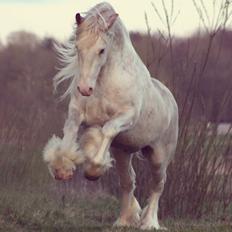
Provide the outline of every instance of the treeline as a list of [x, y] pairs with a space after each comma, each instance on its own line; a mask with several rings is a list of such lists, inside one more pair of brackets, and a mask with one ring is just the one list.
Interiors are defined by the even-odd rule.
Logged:
[[[184, 38], [177, 38], [167, 39], [161, 34], [148, 35], [135, 32], [131, 32], [131, 38], [134, 45], [141, 58], [150, 70], [152, 76], [157, 78], [166, 84], [174, 93], [177, 99], [179, 105], [181, 118], [186, 112], [186, 107], [192, 107], [191, 116], [191, 120], [205, 120], [211, 122], [232, 122], [232, 31], [223, 30], [214, 35], [198, 32], [190, 37]], [[57, 128], [61, 129], [66, 112], [66, 104], [62, 103], [57, 104], [58, 96], [53, 94], [52, 77], [56, 74], [58, 65], [53, 46], [54, 38], [45, 38], [41, 39], [31, 33], [21, 31], [10, 34], [7, 40], [7, 45], [0, 45], [0, 109], [1, 129], [8, 124], [14, 124], [17, 129], [22, 130], [33, 127], [37, 129], [36, 136], [41, 142], [45, 142], [51, 132], [57, 132]]]
[[[21, 138], [29, 143], [36, 137], [36, 141], [45, 142], [48, 136], [49, 131], [54, 130], [59, 126], [55, 123], [60, 121], [64, 111], [57, 108], [55, 103], [56, 103], [53, 93], [52, 84], [52, 78], [56, 72], [56, 56], [53, 47], [54, 40], [51, 38], [40, 39], [34, 34], [22, 31], [13, 33], [8, 37], [7, 45], [1, 47], [0, 52], [0, 127], [2, 132], [4, 128], [14, 128], [15, 132], [14, 134], [21, 134], [22, 137], [26, 135], [27, 138]], [[8, 141], [12, 141], [12, 136], [8, 135], [11, 137]], [[9, 137], [4, 134], [2, 137]], [[34, 131], [34, 135], [30, 134]]]

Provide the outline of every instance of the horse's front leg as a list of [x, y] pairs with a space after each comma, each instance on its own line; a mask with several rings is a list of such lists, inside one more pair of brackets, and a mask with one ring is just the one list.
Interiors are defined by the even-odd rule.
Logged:
[[76, 165], [80, 164], [84, 162], [84, 157], [81, 152], [78, 152], [79, 144], [77, 143], [77, 139], [80, 126], [84, 120], [83, 113], [81, 109], [79, 100], [75, 97], [71, 97], [68, 110], [68, 116], [64, 124], [63, 133], [63, 137], [60, 144], [59, 149], [60, 152], [62, 152], [62, 155], [73, 161], [75, 165]]
[[77, 106], [72, 102], [70, 102], [69, 107], [68, 117], [67, 118], [64, 125], [63, 132], [64, 136], [63, 134], [62, 144], [61, 145], [62, 149], [67, 150], [71, 149], [74, 146], [76, 146], [77, 135], [78, 135], [79, 128], [83, 120], [83, 118], [82, 113], [78, 111]]
[[63, 131], [64, 135], [62, 139], [54, 135], [48, 142], [44, 149], [43, 155], [44, 159], [48, 166], [50, 173], [57, 179], [63, 180], [71, 178], [76, 167], [76, 165], [84, 162], [84, 158], [83, 155], [78, 153], [78, 145], [76, 142], [78, 131], [83, 119], [82, 115], [79, 111], [76, 100], [75, 99], [71, 99], [69, 106], [68, 118], [66, 119]]
[[96, 155], [92, 161], [93, 163], [98, 164], [102, 164], [106, 158], [105, 156], [108, 154], [107, 152], [110, 146], [112, 141], [116, 135], [122, 132], [131, 128], [134, 124], [136, 120], [136, 113], [135, 109], [130, 109], [120, 114], [116, 117], [105, 123], [105, 124], [102, 129], [103, 135], [103, 140], [99, 150]]

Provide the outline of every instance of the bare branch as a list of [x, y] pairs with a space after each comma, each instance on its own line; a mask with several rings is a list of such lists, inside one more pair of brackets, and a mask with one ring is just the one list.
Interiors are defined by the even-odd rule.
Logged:
[[202, 8], [206, 17], [208, 22], [207, 21], [208, 25], [210, 25], [210, 20], [209, 15], [204, 2], [203, 0], [200, 0]]
[[197, 4], [195, 0], [192, 0], [195, 8], [199, 16], [204, 28], [208, 33], [209, 31], [209, 30], [205, 21], [205, 19], [201, 9]]
[[165, 23], [161, 15], [160, 15], [158, 10], [156, 6], [152, 1], [151, 4], [156, 14], [160, 20], [163, 25], [165, 26]]

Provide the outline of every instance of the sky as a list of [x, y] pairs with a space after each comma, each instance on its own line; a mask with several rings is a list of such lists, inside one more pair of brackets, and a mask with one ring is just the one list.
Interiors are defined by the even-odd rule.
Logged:
[[[75, 14], [78, 12], [84, 12], [101, 1], [95, 0], [0, 0], [0, 41], [5, 42], [7, 38], [7, 35], [13, 31], [24, 30], [35, 33], [41, 37], [47, 36], [51, 36], [63, 41], [69, 38], [73, 29]], [[159, 13], [163, 18], [162, 0], [108, 0], [113, 6], [120, 16], [128, 29], [132, 31], [147, 31], [145, 20], [145, 12], [147, 13], [148, 21], [153, 32], [157, 31], [158, 29], [163, 31], [165, 28], [152, 7], [151, 2], [156, 4]], [[172, 27], [173, 32], [178, 36], [185, 36], [194, 32], [199, 26], [199, 17], [194, 7], [192, 0], [174, 0], [174, 8], [173, 19], [177, 13], [178, 15], [177, 19]], [[209, 17], [212, 18], [213, 11], [212, 8], [212, 0], [204, 0], [207, 9], [209, 13]], [[164, 0], [168, 11], [171, 12], [171, 0]], [[220, 2], [224, 0], [216, 0]], [[201, 0], [195, 0], [199, 2]]]

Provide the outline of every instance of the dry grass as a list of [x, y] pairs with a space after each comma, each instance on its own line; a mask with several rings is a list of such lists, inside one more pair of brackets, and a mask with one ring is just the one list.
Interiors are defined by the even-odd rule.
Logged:
[[[24, 232], [31, 231], [46, 231], [50, 232], [55, 231], [83, 231], [88, 232], [92, 231], [117, 232], [135, 232], [140, 230], [131, 228], [125, 229], [113, 229], [112, 224], [119, 213], [118, 202], [114, 197], [110, 197], [106, 195], [98, 195], [94, 197], [90, 196], [73, 196], [68, 199], [64, 199], [60, 196], [56, 196], [46, 193], [46, 191], [18, 191], [11, 189], [0, 190], [0, 231]], [[213, 231], [227, 232], [231, 231], [232, 226], [230, 222], [224, 221], [225, 222], [200, 221], [176, 220], [175, 221], [167, 219], [161, 223], [170, 229], [168, 231], [179, 232], [215, 232]]]

